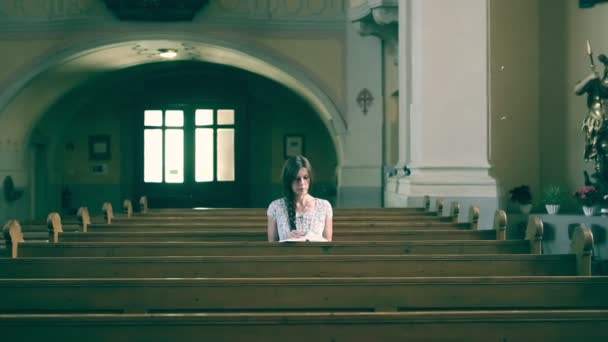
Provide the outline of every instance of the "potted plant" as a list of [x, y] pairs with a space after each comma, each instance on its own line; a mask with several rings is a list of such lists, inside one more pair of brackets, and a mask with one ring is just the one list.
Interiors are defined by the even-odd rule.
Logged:
[[555, 214], [559, 212], [560, 206], [563, 199], [564, 192], [562, 191], [561, 187], [555, 185], [551, 185], [544, 190], [543, 196], [543, 200], [548, 214]]
[[532, 196], [531, 191], [529, 186], [525, 185], [520, 185], [522, 186], [515, 187], [509, 191], [510, 195], [510, 200], [515, 203], [519, 204], [520, 211], [525, 214], [529, 214], [531, 210], [532, 206]]
[[578, 202], [582, 205], [585, 216], [594, 216], [596, 206], [602, 198], [600, 193], [595, 186], [583, 186], [575, 191], [574, 195]]

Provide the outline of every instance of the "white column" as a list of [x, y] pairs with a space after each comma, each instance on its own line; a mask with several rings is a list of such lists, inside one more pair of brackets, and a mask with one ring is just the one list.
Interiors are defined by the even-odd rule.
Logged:
[[411, 97], [411, 47], [411, 20], [410, 16], [411, 10], [411, 0], [404, 0], [399, 2], [398, 11], [398, 83], [399, 90], [398, 101], [397, 134], [398, 132], [397, 146], [393, 147], [397, 150], [397, 162], [394, 166], [398, 172], [387, 178], [384, 191], [384, 205], [388, 207], [403, 207], [408, 206], [407, 197], [399, 195], [399, 183], [401, 178], [405, 176], [404, 170], [409, 161], [409, 113]]
[[[340, 188], [338, 196], [338, 206], [343, 207], [378, 207], [381, 203], [382, 161], [382, 115], [383, 111], [382, 92], [382, 69], [381, 42], [376, 36], [361, 37], [353, 24], [347, 28], [348, 53], [347, 58], [347, 114], [348, 128], [346, 133], [342, 136], [344, 156], [343, 161], [338, 170], [340, 181]], [[365, 114], [357, 102], [357, 96], [364, 88], [370, 91], [374, 99]]]
[[[411, 0], [411, 100], [412, 106], [409, 115], [408, 135], [409, 139], [408, 150], [409, 164], [412, 174], [399, 180], [398, 194], [411, 205], [418, 204], [419, 199], [425, 195], [459, 198], [467, 197], [477, 204], [493, 202], [489, 207], [496, 208], [496, 181], [489, 175], [488, 148], [489, 144], [488, 135], [488, 5], [487, 0]], [[400, 77], [407, 78], [400, 67]], [[399, 83], [401, 88], [408, 85]]]
[[[409, 163], [409, 141], [408, 137], [409, 121], [409, 114], [411, 103], [411, 71], [410, 50], [411, 38], [410, 34], [411, 30], [411, 20], [410, 16], [411, 4], [411, 0], [406, 0], [399, 3], [399, 10], [398, 14], [399, 20], [398, 43], [398, 55], [399, 60], [398, 64], [399, 100], [398, 129], [398, 161], [396, 167], [403, 169]], [[404, 174], [398, 174], [399, 177]]]

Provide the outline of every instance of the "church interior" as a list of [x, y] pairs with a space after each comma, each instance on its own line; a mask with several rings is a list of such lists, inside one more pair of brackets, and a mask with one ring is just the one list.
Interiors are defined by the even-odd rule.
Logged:
[[[571, 341], [582, 336], [593, 342], [608, 338], [608, 169], [604, 170], [604, 101], [608, 101], [608, 44], [608, 2], [600, 0], [0, 0], [0, 218], [4, 228], [0, 251], [0, 286], [8, 299], [0, 299], [0, 331], [24, 342], [50, 336], [52, 340], [188, 340], [249, 341], [253, 340], [336, 341]], [[268, 243], [266, 232], [268, 204], [284, 195], [281, 173], [287, 158], [305, 155], [315, 170], [310, 194], [328, 201], [333, 209], [333, 242]], [[598, 110], [576, 86], [595, 75], [599, 81]], [[600, 123], [587, 124], [596, 109]], [[601, 136], [590, 144], [589, 128]]]

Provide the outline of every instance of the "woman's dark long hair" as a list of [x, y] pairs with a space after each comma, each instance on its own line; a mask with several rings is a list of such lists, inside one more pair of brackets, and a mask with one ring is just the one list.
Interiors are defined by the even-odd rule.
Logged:
[[290, 230], [296, 230], [296, 225], [295, 216], [296, 206], [294, 201], [295, 195], [292, 189], [292, 184], [301, 168], [307, 169], [309, 178], [309, 193], [313, 183], [313, 173], [311, 164], [304, 156], [295, 156], [288, 159], [283, 166], [282, 174], [283, 190], [286, 200]]

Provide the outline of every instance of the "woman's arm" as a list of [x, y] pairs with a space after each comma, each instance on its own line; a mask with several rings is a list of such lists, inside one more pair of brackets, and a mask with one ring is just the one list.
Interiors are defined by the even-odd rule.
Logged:
[[278, 241], [278, 236], [276, 220], [272, 216], [268, 216], [267, 233], [269, 242], [273, 242]]
[[328, 208], [326, 212], [325, 225], [323, 232], [323, 236], [327, 241], [331, 242], [333, 237], [333, 212], [330, 204], [327, 201], [327, 204]]

